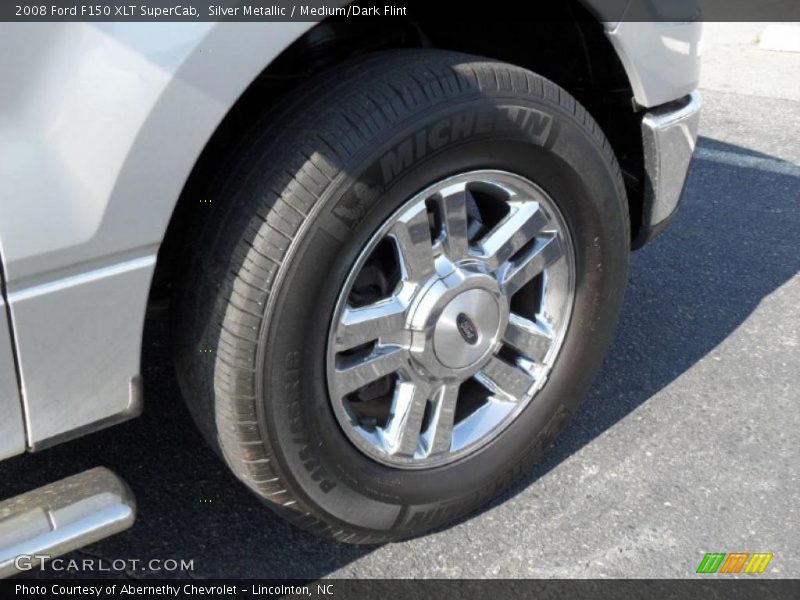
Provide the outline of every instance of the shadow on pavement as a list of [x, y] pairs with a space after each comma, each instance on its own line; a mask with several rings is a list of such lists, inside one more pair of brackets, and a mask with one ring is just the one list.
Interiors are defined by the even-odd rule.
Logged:
[[[741, 157], [768, 160], [779, 167], [789, 165], [778, 159], [738, 146], [701, 137], [697, 147], [733, 155], [730, 163], [696, 158], [692, 163], [680, 212], [664, 234], [632, 256], [629, 283], [616, 337], [603, 368], [584, 405], [543, 460], [498, 502], [512, 497], [636, 409], [720, 344], [746, 320], [764, 298], [800, 272], [800, 254], [797, 243], [800, 228], [800, 177], [742, 166]], [[800, 172], [798, 167], [785, 170]]]
[[[534, 470], [497, 502], [508, 500], [666, 387], [738, 328], [761, 300], [800, 271], [797, 237], [800, 226], [800, 178], [708, 160], [694, 160], [683, 205], [671, 228], [658, 240], [633, 256], [630, 283], [615, 343], [587, 402], [556, 444]], [[194, 561], [194, 572], [157, 573], [138, 569], [120, 573], [97, 573], [93, 576], [164, 577], [321, 577], [370, 552], [372, 548], [341, 545], [295, 530], [270, 512], [230, 474], [202, 440], [183, 405], [171, 369], [162, 318], [148, 331], [145, 361], [146, 407], [143, 418], [34, 455], [18, 457], [0, 465], [1, 497], [7, 497], [100, 464], [116, 470], [132, 487], [139, 503], [139, 518], [131, 530], [72, 554], [72, 558], [135, 559], [143, 560], [174, 558]], [[701, 139], [701, 147], [747, 156], [769, 157], [709, 139]], [[55, 574], [64, 577], [89, 576], [74, 572]]]

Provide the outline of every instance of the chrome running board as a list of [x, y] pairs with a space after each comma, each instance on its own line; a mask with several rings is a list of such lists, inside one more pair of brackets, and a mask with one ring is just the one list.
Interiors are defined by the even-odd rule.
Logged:
[[[124, 530], [133, 525], [136, 510], [134, 498], [128, 486], [109, 469], [98, 467], [4, 501], [0, 503], [0, 579], [40, 564], [41, 559], [33, 556], [56, 557]], [[24, 555], [24, 561], [16, 560]]]

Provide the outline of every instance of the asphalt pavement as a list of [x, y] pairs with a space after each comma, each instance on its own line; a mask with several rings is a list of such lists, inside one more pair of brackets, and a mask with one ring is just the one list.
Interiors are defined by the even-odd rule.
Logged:
[[[148, 332], [145, 414], [139, 419], [33, 455], [18, 457], [0, 464], [0, 496], [7, 497], [100, 464], [113, 468], [132, 486], [139, 504], [138, 522], [129, 530], [70, 555], [75, 558], [193, 560], [193, 572], [154, 572], [139, 568], [100, 576], [319, 578], [326, 577], [691, 577], [705, 552], [774, 552], [765, 577], [800, 577], [800, 150], [800, 93], [794, 89], [800, 56], [761, 52], [740, 36], [708, 48], [709, 70], [703, 81], [704, 109], [698, 151], [690, 171], [683, 204], [671, 228], [651, 245], [633, 255], [628, 292], [616, 340], [586, 404], [542, 462], [507, 494], [468, 520], [428, 536], [402, 543], [368, 547], [345, 546], [298, 531], [273, 515], [231, 475], [198, 435], [181, 400], [171, 370], [165, 336], [158, 324]], [[776, 83], [768, 65], [777, 64], [794, 79]], [[79, 572], [36, 572], [35, 576], [88, 576]], [[741, 51], [736, 62], [723, 59]]]

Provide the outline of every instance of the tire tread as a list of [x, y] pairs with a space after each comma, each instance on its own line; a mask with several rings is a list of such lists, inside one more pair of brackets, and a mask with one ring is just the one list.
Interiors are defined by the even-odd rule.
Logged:
[[[568, 113], [594, 139], [612, 169], [620, 199], [619, 210], [629, 228], [622, 175], [610, 145], [590, 114], [568, 93], [546, 78], [520, 68], [491, 60], [449, 52], [413, 50], [376, 54], [343, 68], [317, 84], [318, 93], [304, 95], [302, 89], [258, 124], [214, 188], [225, 197], [230, 189], [246, 190], [253, 179], [281, 181], [259, 199], [235, 193], [210, 217], [201, 236], [211, 243], [198, 247], [179, 295], [179, 347], [183, 355], [179, 376], [192, 413], [206, 437], [224, 457], [236, 476], [291, 522], [304, 529], [349, 543], [379, 543], [408, 536], [414, 532], [375, 532], [334, 525], [290, 489], [287, 477], [275, 460], [269, 439], [257, 420], [255, 377], [259, 336], [264, 323], [263, 311], [295, 237], [337, 174], [333, 164], [312, 147], [316, 144], [338, 164], [346, 163], [388, 127], [442, 101], [469, 94], [511, 93], [541, 97]], [[500, 484], [472, 502], [476, 506], [497, 495], [534, 462], [548, 441], [508, 468]], [[205, 312], [185, 297], [201, 290], [214, 310]], [[213, 364], [196, 349], [206, 347], [210, 340], [216, 340]], [[227, 243], [233, 246], [230, 263], [216, 267]], [[266, 155], [274, 168], [269, 172], [258, 172], [252, 166], [264, 164]], [[244, 231], [240, 239], [229, 241], [225, 231]], [[207, 330], [199, 339], [191, 338], [191, 331]], [[449, 520], [467, 512], [461, 504]]]

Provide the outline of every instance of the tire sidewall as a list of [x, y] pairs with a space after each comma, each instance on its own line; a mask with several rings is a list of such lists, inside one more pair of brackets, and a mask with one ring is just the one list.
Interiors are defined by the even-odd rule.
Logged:
[[[363, 527], [354, 520], [353, 505], [367, 506], [369, 527], [402, 529], [426, 521], [414, 518], [420, 511], [449, 519], [496, 494], [508, 484], [519, 469], [548, 445], [589, 389], [611, 339], [627, 277], [628, 232], [620, 182], [598, 140], [568, 112], [549, 101], [496, 96], [451, 103], [391, 129], [384, 142], [371, 144], [345, 165], [339, 165], [339, 174], [319, 199], [313, 213], [293, 241], [269, 303], [259, 344], [262, 366], [256, 384], [260, 420], [292, 492], [326, 513], [326, 518]], [[379, 464], [356, 449], [343, 432], [332, 409], [327, 389], [325, 356], [329, 326], [340, 290], [355, 260], [379, 226], [405, 202], [421, 190], [446, 177], [476, 169], [501, 169], [526, 177], [544, 189], [562, 211], [573, 240], [576, 263], [576, 296], [565, 340], [544, 387], [502, 434], [475, 452], [449, 465], [423, 470], [398, 469]], [[454, 124], [471, 124], [454, 133]]]

